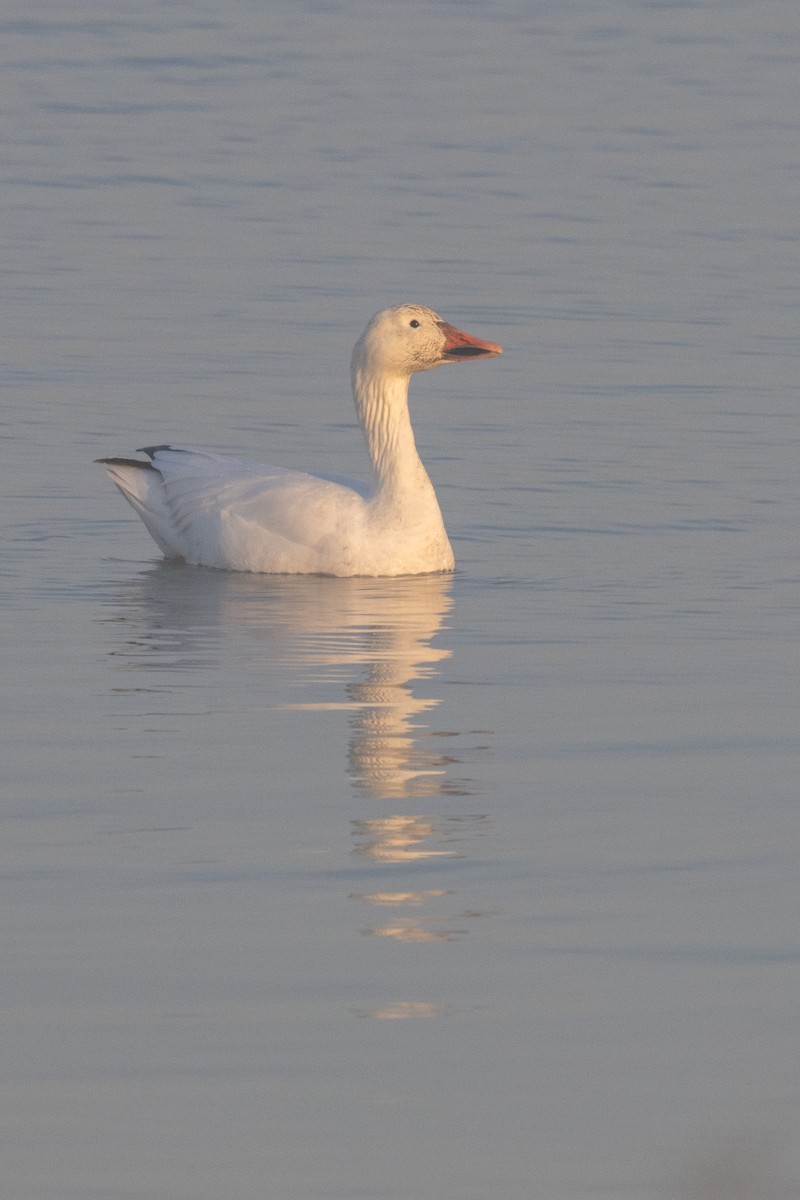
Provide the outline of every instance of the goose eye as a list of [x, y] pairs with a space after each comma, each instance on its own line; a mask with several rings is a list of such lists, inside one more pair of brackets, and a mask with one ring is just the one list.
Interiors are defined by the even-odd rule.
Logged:
[[412, 319], [410, 322], [410, 327], [414, 328], [418, 328], [420, 326], [420, 322], [416, 319]]

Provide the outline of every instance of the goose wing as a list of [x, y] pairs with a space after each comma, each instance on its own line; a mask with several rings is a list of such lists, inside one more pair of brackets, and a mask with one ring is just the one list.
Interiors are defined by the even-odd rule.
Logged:
[[138, 513], [154, 540], [167, 556], [200, 565], [256, 571], [301, 572], [330, 570], [325, 557], [330, 546], [357, 535], [364, 516], [366, 487], [337, 477], [325, 477], [233, 459], [226, 456], [162, 446], [145, 448], [148, 460], [110, 458], [102, 460], [111, 479]]

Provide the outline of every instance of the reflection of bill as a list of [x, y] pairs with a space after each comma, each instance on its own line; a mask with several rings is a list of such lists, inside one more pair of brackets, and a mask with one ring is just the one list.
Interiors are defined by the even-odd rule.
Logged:
[[441, 1005], [431, 1003], [415, 1001], [397, 1001], [379, 1008], [356, 1010], [356, 1015], [378, 1020], [392, 1020], [415, 1019], [439, 1016], [443, 1010]]

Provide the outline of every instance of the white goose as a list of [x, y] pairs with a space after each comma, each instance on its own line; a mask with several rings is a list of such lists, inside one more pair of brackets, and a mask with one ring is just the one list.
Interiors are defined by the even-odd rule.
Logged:
[[500, 355], [503, 348], [455, 329], [429, 308], [408, 303], [380, 311], [370, 322], [353, 350], [351, 369], [355, 406], [373, 468], [372, 485], [245, 462], [230, 457], [163, 446], [142, 449], [149, 460], [109, 458], [99, 460], [166, 556], [203, 566], [264, 573], [393, 576], [449, 571], [455, 563], [435, 492], [417, 451], [407, 407], [410, 374], [448, 363]]

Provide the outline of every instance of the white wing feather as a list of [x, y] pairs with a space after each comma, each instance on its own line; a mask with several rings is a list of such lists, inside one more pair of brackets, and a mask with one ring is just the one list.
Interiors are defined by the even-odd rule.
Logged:
[[112, 479], [139, 514], [155, 541], [168, 556], [216, 567], [278, 572], [341, 572], [343, 544], [358, 543], [366, 517], [365, 489], [362, 485], [206, 453], [164, 448], [152, 452], [152, 465], [108, 464]]

